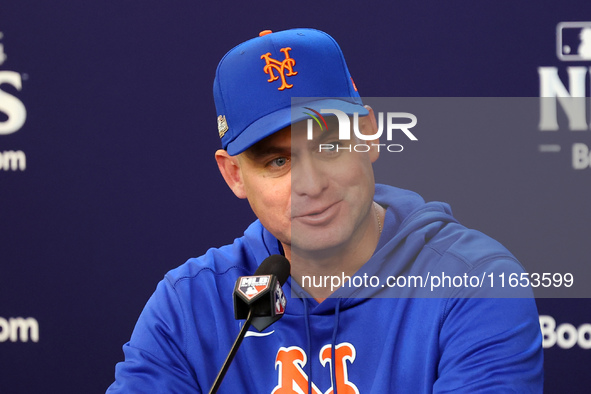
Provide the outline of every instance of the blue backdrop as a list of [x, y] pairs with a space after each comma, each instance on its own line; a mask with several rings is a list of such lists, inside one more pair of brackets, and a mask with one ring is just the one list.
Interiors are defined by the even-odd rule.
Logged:
[[[219, 145], [211, 90], [216, 64], [228, 49], [266, 29], [279, 30], [294, 27], [314, 27], [328, 32], [340, 43], [359, 91], [363, 97], [540, 97], [540, 85], [556, 88], [556, 80], [540, 78], [539, 67], [555, 72], [567, 92], [590, 96], [589, 59], [577, 54], [580, 30], [591, 25], [591, 7], [586, 0], [555, 0], [532, 3], [507, 1], [401, 2], [308, 1], [249, 4], [233, 0], [210, 2], [179, 0], [45, 2], [40, 0], [1, 0], [0, 17], [0, 393], [69, 392], [102, 393], [114, 378], [114, 364], [122, 359], [121, 345], [128, 340], [140, 311], [164, 273], [213, 246], [229, 243], [254, 219], [246, 203], [235, 198], [219, 174], [212, 154]], [[438, 130], [448, 150], [426, 149], [421, 156], [407, 155], [398, 172], [388, 174], [389, 180], [399, 186], [414, 189], [429, 199], [449, 201], [460, 220], [501, 240], [530, 270], [538, 258], [554, 264], [558, 272], [566, 260], [582, 265], [589, 263], [589, 208], [591, 168], [580, 153], [574, 166], [572, 145], [591, 146], [591, 131], [571, 131], [564, 114], [559, 110], [559, 131], [539, 131], [537, 118], [519, 135], [475, 130], [468, 153], [463, 136], [453, 129]], [[588, 299], [540, 299], [537, 304], [546, 326], [545, 368], [547, 392], [587, 392], [591, 381], [590, 303]], [[584, 83], [577, 85], [572, 72], [584, 73]], [[500, 148], [480, 155], [479, 146], [496, 147]], [[582, 22], [574, 25], [558, 25], [570, 21]], [[428, 146], [428, 133], [420, 139]]]

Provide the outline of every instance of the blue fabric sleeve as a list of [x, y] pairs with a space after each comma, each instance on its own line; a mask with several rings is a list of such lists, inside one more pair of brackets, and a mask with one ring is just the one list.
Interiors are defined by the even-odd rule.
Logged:
[[441, 356], [438, 368], [438, 378], [433, 386], [434, 393], [461, 392], [498, 393], [541, 393], [543, 389], [543, 364], [542, 339], [538, 321], [537, 309], [533, 298], [502, 299], [498, 298], [461, 298], [449, 300], [441, 327], [440, 340], [440, 348]]
[[116, 380], [107, 390], [108, 394], [121, 393], [174, 393], [186, 392], [201, 393], [201, 389], [196, 386], [196, 380], [186, 358], [186, 326], [180, 303], [175, 290], [166, 279], [160, 282], [155, 292], [146, 305], [136, 325], [129, 342], [124, 345], [125, 361], [117, 364], [115, 376]]

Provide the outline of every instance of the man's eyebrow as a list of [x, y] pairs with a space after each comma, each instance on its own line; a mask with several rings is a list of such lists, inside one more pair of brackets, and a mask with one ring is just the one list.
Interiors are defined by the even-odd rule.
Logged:
[[313, 140], [311, 140], [311, 143], [325, 142], [330, 139], [334, 139], [334, 138], [338, 137], [338, 131], [339, 133], [338, 126], [337, 127], [333, 127], [328, 129], [329, 130], [322, 131], [318, 134], [314, 136]]
[[263, 157], [276, 154], [282, 154], [289, 155], [291, 152], [291, 146], [278, 146], [274, 145], [264, 146], [256, 146], [256, 145], [249, 149], [244, 153], [251, 158]]

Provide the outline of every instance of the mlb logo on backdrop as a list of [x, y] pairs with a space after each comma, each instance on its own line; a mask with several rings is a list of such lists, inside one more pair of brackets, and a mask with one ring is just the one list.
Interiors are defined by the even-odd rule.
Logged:
[[560, 60], [565, 61], [591, 61], [591, 22], [562, 22], [557, 25], [557, 55]]

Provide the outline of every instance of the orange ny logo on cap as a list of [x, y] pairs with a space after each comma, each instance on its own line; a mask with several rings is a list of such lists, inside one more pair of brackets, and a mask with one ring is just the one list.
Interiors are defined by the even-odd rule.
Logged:
[[[293, 67], [296, 63], [294, 59], [289, 57], [289, 53], [290, 47], [286, 47], [279, 50], [284, 53], [285, 57], [283, 61], [279, 62], [279, 61], [271, 58], [271, 53], [269, 52], [260, 57], [265, 60], [266, 64], [263, 69], [265, 73], [269, 74], [270, 78], [269, 77], [268, 82], [272, 82], [277, 80], [281, 77], [282, 84], [277, 90], [283, 90], [287, 88], [292, 88], [294, 84], [288, 84], [286, 80], [286, 76], [293, 76], [298, 73], [293, 71]], [[274, 71], [278, 71], [279, 75], [275, 75]], [[287, 74], [285, 73], [287, 70]]]

